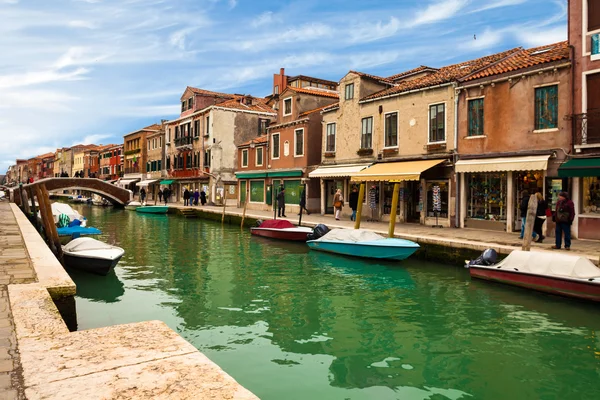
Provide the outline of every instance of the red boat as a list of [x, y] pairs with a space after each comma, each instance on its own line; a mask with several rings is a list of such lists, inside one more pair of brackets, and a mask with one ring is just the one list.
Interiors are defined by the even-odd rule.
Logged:
[[515, 250], [499, 263], [490, 266], [480, 265], [469, 265], [471, 277], [483, 279], [559, 295], [594, 301], [600, 301], [600, 269], [588, 259], [583, 257], [559, 253], [541, 252], [530, 252]]
[[260, 226], [251, 228], [251, 234], [276, 239], [292, 241], [300, 241], [307, 242], [307, 235], [312, 232], [312, 228], [306, 227], [298, 227], [286, 220], [269, 220], [262, 222]]

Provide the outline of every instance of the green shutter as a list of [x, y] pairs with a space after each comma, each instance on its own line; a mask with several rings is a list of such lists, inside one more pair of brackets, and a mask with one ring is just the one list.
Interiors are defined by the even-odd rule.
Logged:
[[468, 136], [480, 136], [484, 134], [484, 99], [477, 99], [469, 100], [468, 105]]
[[240, 202], [241, 204], [245, 204], [246, 200], [246, 192], [247, 182], [245, 181], [240, 181]]
[[264, 201], [264, 180], [260, 181], [251, 181], [250, 184], [250, 201], [253, 202], [258, 202], [263, 203]]
[[535, 130], [558, 128], [558, 85], [554, 85], [535, 89]]

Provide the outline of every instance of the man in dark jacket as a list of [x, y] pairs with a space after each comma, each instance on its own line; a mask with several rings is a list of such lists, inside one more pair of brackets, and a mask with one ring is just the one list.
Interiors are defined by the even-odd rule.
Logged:
[[184, 206], [188, 206], [190, 198], [190, 193], [186, 187], [183, 194], [184, 204]]
[[299, 204], [300, 208], [299, 216], [303, 209], [304, 210], [305, 210], [307, 215], [310, 215], [310, 213], [306, 207], [306, 192], [304, 187], [303, 186], [300, 196], [300, 200]]
[[564, 192], [560, 192], [553, 219], [556, 223], [556, 245], [551, 247], [554, 249], [560, 249], [562, 245], [562, 236], [564, 232], [565, 248], [566, 250], [570, 250], [571, 244], [571, 226], [575, 216], [574, 203], [569, 198], [568, 193]]
[[352, 210], [351, 221], [356, 221], [356, 214], [357, 210], [359, 193], [356, 187], [355, 186], [349, 196], [349, 205]]
[[282, 187], [280, 191], [277, 196], [278, 216], [279, 217], [287, 217], [285, 214], [285, 188]]

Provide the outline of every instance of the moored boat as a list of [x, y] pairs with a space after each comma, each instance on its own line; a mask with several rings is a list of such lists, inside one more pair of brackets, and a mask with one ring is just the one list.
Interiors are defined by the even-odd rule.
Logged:
[[281, 220], [268, 220], [261, 222], [259, 226], [251, 228], [251, 234], [268, 238], [293, 241], [307, 241], [307, 235], [313, 231], [313, 229], [308, 227], [295, 226], [290, 221], [279, 219]]
[[309, 240], [307, 243], [311, 249], [344, 255], [367, 258], [395, 260], [403, 260], [409, 257], [417, 251], [420, 246], [416, 243], [408, 240], [383, 237], [374, 232], [361, 229], [335, 229], [314, 240]]
[[77, 225], [71, 226], [57, 228], [57, 231], [61, 244], [65, 244], [74, 239], [83, 236], [90, 236], [99, 235], [102, 233], [99, 229], [92, 227], [84, 227]]
[[141, 213], [160, 214], [164, 214], [168, 212], [168, 206], [145, 206], [141, 205], [143, 206], [137, 206], [136, 211]]
[[125, 252], [122, 248], [110, 245], [89, 237], [76, 238], [66, 245], [62, 247], [65, 266], [71, 268], [103, 275], [107, 275], [110, 270], [114, 268]]
[[132, 201], [123, 207], [127, 210], [134, 210], [134, 211], [139, 207], [143, 205], [139, 202], [136, 201]]
[[477, 262], [470, 262], [467, 266], [472, 277], [532, 289], [538, 291], [593, 301], [600, 301], [600, 269], [587, 258], [575, 255], [546, 252], [531, 252], [514, 250], [503, 260], [497, 263], [487, 263], [480, 257]]

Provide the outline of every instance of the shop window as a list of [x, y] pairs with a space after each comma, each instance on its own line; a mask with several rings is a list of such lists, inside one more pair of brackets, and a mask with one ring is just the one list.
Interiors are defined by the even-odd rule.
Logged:
[[[383, 215], [387, 215], [391, 214], [391, 207], [393, 199], [393, 192], [395, 184], [390, 182], [385, 182], [383, 186]], [[400, 212], [400, 205], [401, 203], [399, 199], [397, 207], [397, 216]]]
[[443, 218], [448, 218], [448, 181], [427, 181], [427, 217], [433, 217], [437, 216]]
[[284, 180], [285, 196], [285, 204], [291, 204], [298, 205], [300, 200], [300, 196], [301, 188], [300, 190], [301, 180]]
[[468, 101], [468, 136], [480, 136], [484, 135], [484, 101], [483, 97], [478, 99], [473, 99]]
[[583, 177], [583, 212], [587, 214], [589, 213], [596, 214], [600, 214], [600, 177]]
[[514, 181], [516, 184], [516, 198], [514, 204], [515, 206], [513, 215], [521, 217], [520, 212], [521, 193], [525, 190], [531, 195], [535, 194], [537, 192], [543, 193], [544, 176], [542, 171], [525, 171], [521, 172], [514, 173]]
[[258, 202], [263, 203], [264, 201], [264, 180], [262, 181], [251, 181], [250, 184], [250, 201], [253, 202]]
[[394, 147], [398, 146], [398, 115], [399, 114], [396, 112], [385, 114], [385, 147]]
[[335, 144], [336, 136], [336, 124], [334, 123], [329, 123], [328, 125], [327, 123], [326, 134], [326, 152], [334, 152], [335, 150], [336, 142]]
[[240, 193], [240, 203], [243, 204], [246, 202], [246, 188], [247, 182], [245, 181], [240, 181], [240, 189], [239, 187]]
[[443, 142], [446, 140], [445, 135], [445, 104], [437, 104], [429, 107], [429, 143]]
[[372, 149], [372, 139], [373, 121], [373, 117], [362, 118], [361, 144], [361, 149]]
[[506, 204], [507, 182], [507, 177], [506, 173], [478, 173], [478, 174], [468, 174], [467, 197], [467, 214], [469, 218], [494, 221], [506, 221]]
[[535, 130], [549, 129], [558, 128], [558, 85], [553, 85], [535, 89]]

